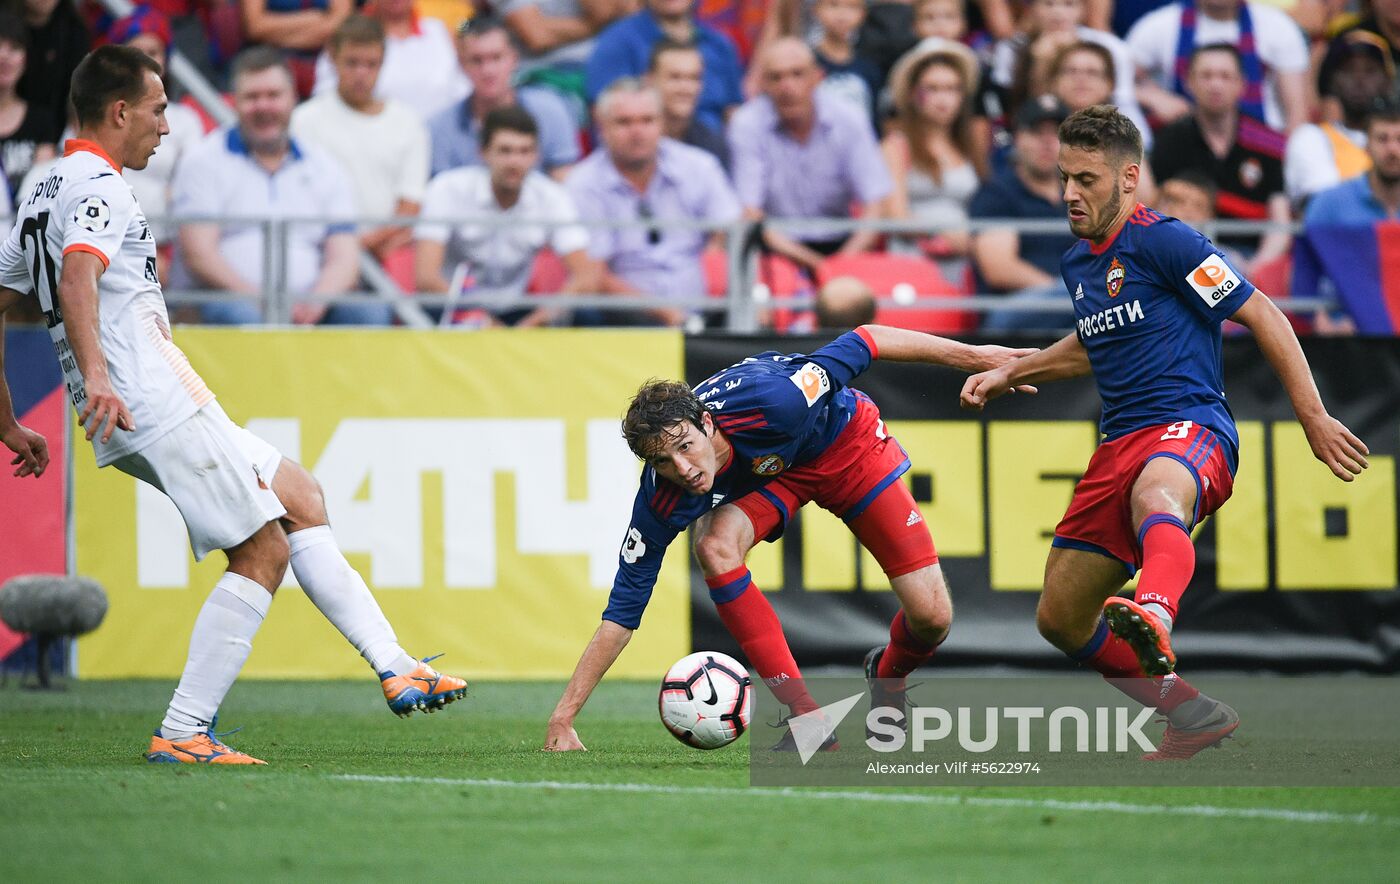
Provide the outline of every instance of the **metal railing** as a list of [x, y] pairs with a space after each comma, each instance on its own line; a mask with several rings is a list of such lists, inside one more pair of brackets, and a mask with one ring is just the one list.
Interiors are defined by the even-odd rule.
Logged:
[[[433, 325], [427, 310], [476, 307], [507, 310], [544, 306], [542, 296], [476, 288], [457, 294], [417, 294], [388, 281], [389, 275], [368, 253], [362, 254], [362, 279], [368, 287], [338, 295], [307, 295], [290, 292], [286, 284], [287, 260], [291, 237], [298, 225], [354, 224], [357, 228], [485, 225], [495, 229], [506, 227], [559, 228], [573, 226], [627, 230], [684, 231], [723, 235], [727, 284], [722, 296], [704, 292], [652, 292], [645, 295], [590, 293], [561, 295], [547, 305], [564, 309], [598, 308], [613, 311], [643, 311], [674, 307], [698, 316], [722, 316], [725, 329], [736, 332], [759, 331], [765, 309], [777, 306], [801, 311], [814, 305], [815, 297], [801, 292], [774, 300], [759, 270], [761, 226], [783, 231], [812, 228], [813, 219], [769, 219], [759, 223], [743, 221], [728, 224], [666, 219], [591, 221], [573, 224], [543, 219], [464, 216], [447, 217], [341, 218], [308, 215], [282, 218], [252, 218], [237, 216], [164, 217], [151, 220], [173, 226], [185, 223], [207, 223], [230, 227], [257, 226], [263, 239], [263, 265], [259, 270], [261, 318], [268, 325], [290, 324], [293, 303], [362, 304], [371, 298], [387, 303], [406, 326], [423, 327]], [[1056, 219], [978, 219], [959, 224], [896, 220], [817, 219], [823, 229], [839, 236], [867, 229], [889, 236], [925, 236], [938, 233], [1013, 229], [1020, 234], [1068, 234], [1067, 223]], [[882, 309], [967, 311], [982, 314], [1004, 311], [1074, 312], [1070, 298], [1032, 306], [993, 292], [956, 296], [914, 291], [914, 297], [882, 302]], [[243, 294], [173, 286], [166, 291], [167, 301], [175, 306], [254, 300]], [[1268, 222], [1222, 221], [1206, 226], [1204, 231], [1228, 236], [1259, 235], [1280, 226]], [[1335, 306], [1333, 300], [1309, 293], [1282, 299], [1281, 308], [1304, 314]], [[366, 279], [364, 263], [372, 265], [376, 273]], [[1290, 233], [1301, 229], [1297, 223], [1288, 226]]]
[[[257, 228], [261, 233], [263, 262], [258, 274], [260, 291], [256, 299], [245, 294], [172, 285], [164, 291], [171, 306], [258, 301], [265, 324], [289, 324], [294, 302], [328, 305], [365, 303], [367, 297], [389, 303], [402, 319], [406, 311], [420, 316], [423, 321], [404, 324], [425, 327], [432, 324], [424, 310], [441, 307], [510, 309], [542, 306], [541, 296], [509, 294], [481, 287], [458, 294], [424, 294], [405, 290], [395, 283], [384, 286], [371, 283], [370, 287], [333, 296], [292, 293], [286, 284], [287, 258], [292, 233], [300, 226], [353, 225], [358, 228], [488, 225], [493, 228], [512, 227], [553, 228], [572, 227], [646, 230], [699, 232], [725, 235], [729, 291], [725, 297], [715, 297], [704, 291], [624, 295], [599, 292], [561, 295], [560, 307], [636, 311], [677, 308], [698, 313], [731, 313], [744, 311], [742, 240], [751, 228], [747, 223], [723, 224], [690, 220], [571, 222], [543, 219], [463, 216], [445, 217], [333, 217], [308, 215], [268, 218], [237, 216], [202, 215], [153, 217], [147, 220], [174, 228], [184, 224], [215, 224], [227, 228]], [[371, 256], [363, 254], [379, 274], [389, 275]], [[178, 242], [175, 260], [180, 261]]]

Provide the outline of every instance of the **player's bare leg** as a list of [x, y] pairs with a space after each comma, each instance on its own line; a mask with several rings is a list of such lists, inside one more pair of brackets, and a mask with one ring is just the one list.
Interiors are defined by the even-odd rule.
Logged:
[[934, 563], [905, 574], [890, 578], [891, 587], [902, 606], [891, 623], [891, 643], [881, 651], [878, 677], [884, 679], [902, 679], [927, 661], [946, 637], [951, 626], [953, 611], [951, 598], [940, 564]]
[[891, 587], [901, 604], [901, 613], [908, 631], [925, 644], [935, 646], [941, 643], [947, 635], [951, 625], [953, 612], [951, 597], [940, 565], [935, 563], [908, 574], [895, 577], [890, 580]]
[[250, 653], [253, 639], [267, 613], [276, 589], [281, 583], [289, 561], [289, 544], [278, 523], [270, 522], [245, 541], [227, 551], [229, 565], [201, 609], [191, 635], [189, 654], [179, 683], [161, 725], [155, 733], [146, 756], [147, 761], [171, 763], [254, 764], [264, 763], [221, 743], [212, 731], [219, 707]]
[[779, 701], [797, 715], [815, 710], [817, 705], [806, 688], [777, 616], [769, 602], [753, 582], [744, 560], [756, 542], [754, 527], [746, 513], [735, 505], [723, 505], [695, 522], [694, 551], [721, 619], [752, 665]]
[[272, 488], [287, 511], [281, 521], [290, 549], [290, 564], [298, 582], [309, 599], [363, 656], [379, 676], [389, 708], [402, 717], [417, 711], [433, 712], [465, 695], [466, 681], [437, 673], [426, 660], [420, 661], [403, 651], [394, 632], [360, 574], [351, 567], [338, 548], [328, 522], [322, 491], [317, 481], [300, 465], [284, 458], [273, 477]]
[[1041, 635], [1056, 648], [1071, 655], [1084, 647], [1094, 636], [1099, 627], [1103, 605], [1126, 581], [1128, 575], [1122, 563], [1103, 555], [1076, 549], [1052, 547], [1047, 558], [1043, 589], [1037, 608], [1037, 627]]

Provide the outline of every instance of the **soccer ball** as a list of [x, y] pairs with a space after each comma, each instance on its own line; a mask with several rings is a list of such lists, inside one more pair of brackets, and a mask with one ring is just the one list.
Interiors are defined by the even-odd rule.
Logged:
[[659, 695], [659, 711], [662, 722], [671, 734], [688, 746], [706, 750], [719, 748], [735, 741], [748, 727], [751, 719], [752, 693], [751, 680], [746, 668], [732, 658], [719, 652], [698, 652], [685, 657], [672, 666], [663, 680]]

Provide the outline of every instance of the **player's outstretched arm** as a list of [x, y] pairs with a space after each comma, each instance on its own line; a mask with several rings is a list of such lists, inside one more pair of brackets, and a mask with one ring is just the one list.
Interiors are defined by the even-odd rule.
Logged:
[[1274, 369], [1289, 396], [1294, 412], [1303, 428], [1313, 453], [1341, 480], [1350, 481], [1368, 467], [1368, 450], [1364, 443], [1339, 421], [1329, 415], [1321, 399], [1299, 341], [1285, 315], [1262, 291], [1255, 290], [1231, 318], [1251, 329], [1261, 350]]
[[629, 641], [634, 631], [609, 620], [603, 620], [585, 649], [567, 686], [549, 719], [544, 750], [549, 751], [586, 750], [573, 727], [573, 722], [596, 686]]
[[960, 395], [961, 407], [972, 410], [980, 410], [991, 400], [1014, 390], [1035, 390], [1031, 385], [1086, 375], [1091, 371], [1087, 353], [1075, 334], [1069, 334], [1050, 347], [1010, 361], [1000, 366], [968, 378]]
[[980, 372], [999, 367], [1011, 361], [1038, 352], [1035, 348], [1011, 348], [994, 345], [972, 345], [950, 339], [915, 331], [872, 324], [860, 326], [875, 345], [878, 358], [883, 361], [912, 362], [945, 366], [969, 372]]
[[86, 398], [79, 415], [80, 422], [86, 429], [86, 438], [91, 441], [100, 431], [103, 444], [109, 441], [115, 429], [134, 430], [135, 426], [130, 412], [112, 387], [108, 371], [108, 364], [100, 342], [99, 325], [98, 282], [106, 267], [102, 259], [88, 251], [72, 251], [64, 256], [59, 286], [58, 297], [68, 341], [83, 379]]
[[12, 400], [4, 370], [4, 313], [20, 300], [21, 294], [13, 290], [0, 288], [0, 441], [15, 455], [10, 464], [17, 467], [13, 474], [17, 477], [41, 476], [49, 463], [49, 457], [46, 441], [42, 435], [19, 424], [14, 413]]

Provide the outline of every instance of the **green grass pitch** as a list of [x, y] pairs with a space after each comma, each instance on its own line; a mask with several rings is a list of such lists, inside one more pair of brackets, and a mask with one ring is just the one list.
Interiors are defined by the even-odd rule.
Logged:
[[[443, 713], [400, 720], [387, 713], [374, 682], [240, 682], [225, 701], [223, 726], [245, 726], [229, 743], [269, 761], [268, 767], [221, 769], [145, 765], [140, 756], [173, 686], [165, 682], [78, 682], [61, 694], [20, 691], [13, 682], [0, 692], [0, 881], [667, 881], [1096, 881], [1395, 880], [1400, 859], [1400, 789], [947, 788], [905, 792], [775, 791], [748, 788], [746, 741], [710, 754], [682, 747], [657, 722], [652, 684], [605, 682], [578, 723], [588, 754], [540, 752], [545, 718], [561, 687], [555, 683], [485, 684]], [[757, 722], [753, 737], [768, 742], [777, 734]]]

